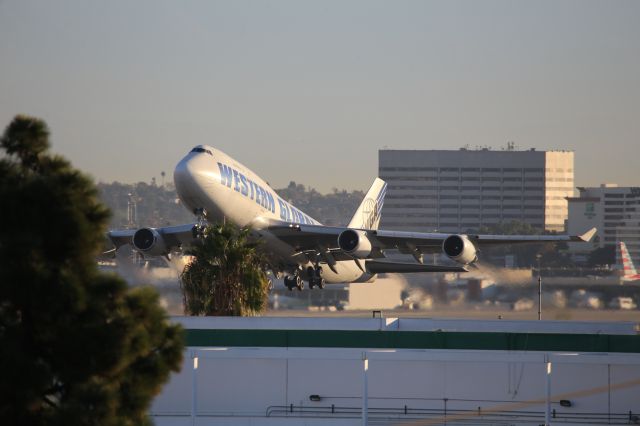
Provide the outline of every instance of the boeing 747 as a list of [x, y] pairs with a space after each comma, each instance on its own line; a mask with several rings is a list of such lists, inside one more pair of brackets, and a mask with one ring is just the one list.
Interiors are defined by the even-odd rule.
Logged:
[[[295, 288], [301, 290], [307, 281], [310, 288], [323, 288], [326, 283], [368, 282], [375, 280], [377, 273], [440, 272], [463, 272], [478, 259], [478, 252], [482, 247], [501, 244], [571, 241], [576, 242], [590, 240], [595, 232], [595, 228], [580, 236], [558, 235], [515, 236], [409, 232], [378, 229], [387, 186], [383, 180], [376, 178], [361, 204], [346, 227], [326, 226], [281, 198], [267, 183], [248, 168], [219, 150], [207, 145], [198, 145], [177, 164], [174, 173], [175, 188], [182, 203], [193, 212], [200, 215], [200, 221], [179, 226], [110, 231], [108, 236], [116, 248], [129, 244], [144, 256], [167, 256], [197, 242], [203, 220], [214, 222], [229, 220], [242, 227], [250, 226], [254, 236], [263, 240], [261, 245], [275, 275], [284, 277], [285, 285], [291, 290]], [[454, 265], [431, 265], [423, 263], [423, 253], [442, 253], [454, 261]], [[412, 255], [416, 262], [401, 262], [384, 259], [387, 250], [395, 250]]]

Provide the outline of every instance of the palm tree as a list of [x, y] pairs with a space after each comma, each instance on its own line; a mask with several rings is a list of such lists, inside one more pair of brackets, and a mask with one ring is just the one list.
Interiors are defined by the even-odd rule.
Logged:
[[264, 259], [258, 249], [258, 243], [250, 240], [250, 229], [238, 227], [231, 223], [208, 225], [203, 231], [201, 244], [196, 245], [186, 253], [193, 256], [192, 261], [185, 266], [180, 278], [185, 312], [190, 315], [233, 316], [246, 316], [258, 314], [266, 308], [267, 296], [269, 289], [269, 281], [265, 272]]

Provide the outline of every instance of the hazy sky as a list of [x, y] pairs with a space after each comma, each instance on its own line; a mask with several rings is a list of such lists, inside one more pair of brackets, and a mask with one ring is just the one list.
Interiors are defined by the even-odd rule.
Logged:
[[500, 147], [512, 140], [521, 148], [576, 150], [576, 185], [596, 185], [603, 181], [640, 186], [640, 1], [298, 1], [50, 1], [0, 0], [0, 125], [3, 129], [17, 112], [43, 117], [52, 129], [53, 148], [100, 181], [149, 181], [165, 170], [169, 179], [178, 160], [196, 144], [209, 143], [239, 160], [278, 188], [294, 180], [325, 192], [333, 188], [366, 189], [377, 173], [377, 149], [457, 149], [463, 145]]

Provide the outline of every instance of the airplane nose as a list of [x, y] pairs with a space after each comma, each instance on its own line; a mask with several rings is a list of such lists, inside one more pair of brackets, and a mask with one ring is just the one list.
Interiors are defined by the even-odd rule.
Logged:
[[197, 173], [196, 167], [193, 156], [187, 156], [180, 161], [176, 166], [174, 173], [174, 178], [176, 185], [187, 183], [192, 180]]
[[210, 155], [200, 154], [194, 154], [190, 153], [177, 164], [174, 173], [174, 181], [178, 195], [182, 198], [189, 198], [213, 185], [214, 179], [213, 175], [215, 162]]

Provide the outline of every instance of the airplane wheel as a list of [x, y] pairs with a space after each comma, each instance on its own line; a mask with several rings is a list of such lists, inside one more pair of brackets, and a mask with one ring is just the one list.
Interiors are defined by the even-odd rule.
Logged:
[[268, 291], [272, 291], [274, 286], [273, 285], [273, 281], [270, 279], [268, 279], [268, 286], [267, 284]]
[[316, 285], [313, 280], [310, 280], [309, 283], [309, 289], [313, 289], [315, 286]]
[[292, 291], [295, 284], [292, 277], [288, 276], [285, 276], [284, 280], [284, 284], [286, 288], [290, 291]]
[[299, 291], [302, 291], [304, 287], [304, 282], [300, 276], [298, 274], [295, 279], [296, 286]]
[[325, 281], [324, 278], [320, 278], [318, 282], [318, 286], [320, 289], [324, 289], [325, 285]]

